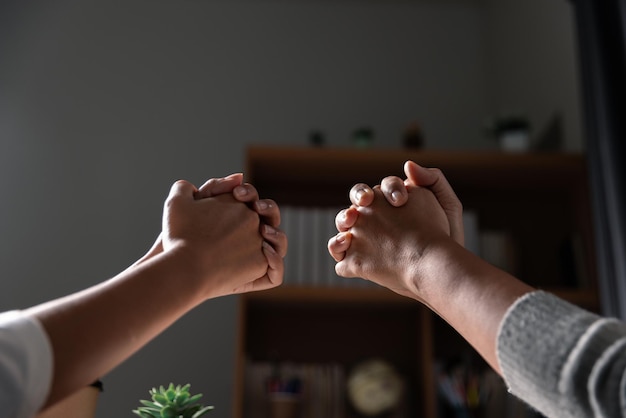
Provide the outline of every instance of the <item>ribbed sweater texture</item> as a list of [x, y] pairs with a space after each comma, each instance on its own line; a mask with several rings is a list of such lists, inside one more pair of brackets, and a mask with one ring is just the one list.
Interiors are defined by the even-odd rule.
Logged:
[[500, 326], [497, 341], [497, 352], [504, 379], [510, 392], [549, 418], [601, 418], [626, 417], [626, 323], [613, 318], [604, 318], [580, 308], [544, 291], [534, 291], [520, 298], [509, 309]]

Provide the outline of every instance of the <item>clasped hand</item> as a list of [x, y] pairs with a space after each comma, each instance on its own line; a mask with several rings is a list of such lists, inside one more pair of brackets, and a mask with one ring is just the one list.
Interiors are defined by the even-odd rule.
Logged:
[[162, 232], [148, 253], [133, 265], [138, 265], [164, 253], [171, 252], [181, 252], [189, 264], [185, 271], [193, 271], [205, 284], [204, 299], [231, 294], [268, 289], [280, 285], [283, 279], [284, 265], [283, 260], [287, 250], [287, 237], [278, 227], [280, 223], [279, 208], [272, 199], [260, 199], [257, 190], [251, 185], [243, 182], [243, 175], [239, 173], [225, 177], [211, 179], [199, 188], [184, 180], [177, 181], [172, 187], [164, 205]]
[[349, 194], [352, 205], [338, 213], [335, 222], [339, 233], [328, 241], [329, 254], [337, 261], [336, 271], [339, 276], [364, 278], [388, 288], [399, 294], [421, 300], [422, 296], [429, 252], [439, 244], [452, 240], [463, 246], [464, 236], [462, 218], [462, 205], [440, 170], [424, 168], [411, 161], [406, 161], [404, 168], [407, 179], [392, 176], [384, 178], [381, 184], [373, 187], [360, 183], [352, 187]]

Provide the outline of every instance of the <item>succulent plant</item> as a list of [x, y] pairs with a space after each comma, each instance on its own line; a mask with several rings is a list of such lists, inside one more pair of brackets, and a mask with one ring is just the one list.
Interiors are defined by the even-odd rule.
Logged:
[[212, 406], [203, 406], [197, 402], [202, 396], [202, 394], [191, 395], [189, 391], [190, 384], [181, 387], [179, 384], [176, 388], [171, 382], [167, 389], [162, 386], [158, 389], [154, 388], [149, 391], [153, 401], [143, 400], [139, 400], [143, 406], [131, 411], [142, 418], [198, 418], [215, 408]]

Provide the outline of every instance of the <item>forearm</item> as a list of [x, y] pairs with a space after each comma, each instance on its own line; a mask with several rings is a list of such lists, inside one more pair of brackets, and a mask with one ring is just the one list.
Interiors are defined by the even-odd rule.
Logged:
[[107, 373], [134, 353], [179, 318], [202, 301], [199, 296], [199, 283], [195, 282], [191, 272], [169, 253], [164, 253], [105, 282], [81, 292], [28, 309], [42, 324], [51, 342], [54, 358], [54, 373], [50, 393], [46, 404], [50, 405]]
[[416, 275], [421, 278], [417, 284], [416, 294], [420, 295], [419, 299], [446, 321], [470, 343], [497, 372], [501, 373], [496, 351], [498, 329], [509, 307], [520, 297], [534, 289], [505, 272], [494, 267], [450, 240], [449, 240], [437, 245], [433, 245], [422, 255]]

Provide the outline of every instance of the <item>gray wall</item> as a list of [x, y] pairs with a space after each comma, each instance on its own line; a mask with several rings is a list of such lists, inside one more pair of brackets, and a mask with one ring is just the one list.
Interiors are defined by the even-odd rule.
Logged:
[[487, 90], [489, 107], [494, 114], [523, 113], [529, 117], [535, 137], [540, 136], [554, 115], [561, 115], [565, 149], [570, 151], [581, 150], [583, 146], [579, 85], [578, 59], [575, 38], [575, 29], [572, 23], [574, 16], [570, 2], [558, 0], [485, 0], [486, 26], [485, 45], [488, 63], [486, 67], [489, 81]]
[[[28, 2], [13, 0], [0, 5], [0, 278], [0, 310], [23, 307], [74, 291], [114, 275], [144, 253], [160, 230], [161, 206], [172, 182], [182, 177], [198, 184], [209, 178], [243, 170], [245, 145], [252, 143], [305, 144], [310, 129], [323, 129], [331, 146], [349, 146], [351, 130], [366, 124], [375, 128], [377, 147], [398, 147], [404, 127], [415, 118], [423, 125], [427, 148], [482, 149], [495, 146], [482, 136], [483, 119], [502, 108], [515, 106], [516, 93], [505, 93], [501, 76], [508, 71], [520, 75], [520, 69], [502, 69], [493, 55], [503, 47], [487, 38], [506, 29], [493, 24], [493, 6], [487, 1], [189, 1], [137, 0]], [[212, 301], [195, 310], [104, 379], [106, 389], [99, 406], [98, 417], [128, 416], [153, 385], [188, 382], [217, 408], [214, 417], [229, 417], [231, 410], [236, 314], [235, 296]], [[567, 84], [556, 92], [560, 104], [576, 98], [573, 57], [545, 54], [542, 66], [569, 70]], [[568, 32], [569, 17], [561, 15], [564, 1], [552, 0], [559, 5], [545, 17], [548, 23], [537, 27], [551, 37], [552, 20]], [[582, 149], [582, 140], [573, 128], [567, 149]], [[524, 82], [525, 99], [546, 87]], [[519, 51], [532, 56], [534, 49]]]

